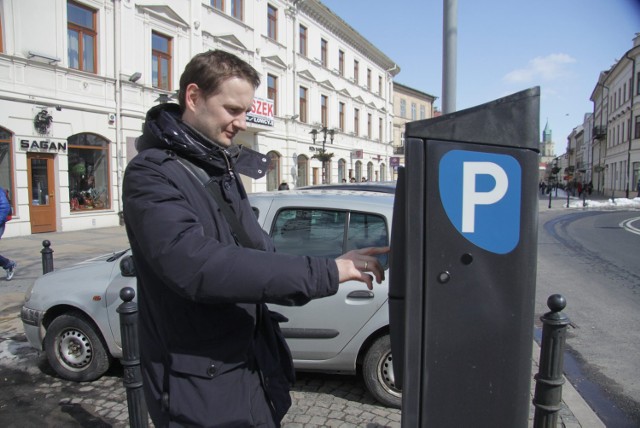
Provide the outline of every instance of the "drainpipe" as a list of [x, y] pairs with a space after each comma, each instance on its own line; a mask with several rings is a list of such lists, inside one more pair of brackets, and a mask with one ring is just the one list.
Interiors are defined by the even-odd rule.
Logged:
[[116, 81], [115, 89], [116, 107], [116, 157], [117, 179], [117, 194], [119, 210], [122, 210], [122, 162], [123, 154], [122, 121], [122, 109], [121, 111], [122, 95], [121, 64], [121, 0], [114, 0], [114, 65]]
[[633, 116], [634, 94], [635, 93], [633, 84], [636, 78], [636, 62], [633, 58], [629, 57], [629, 52], [625, 53], [625, 58], [629, 59], [632, 63], [632, 82], [630, 90], [631, 94], [630, 101], [630, 120], [628, 128], [628, 137], [629, 143], [627, 157], [627, 165], [626, 194], [626, 198], [629, 198], [630, 188], [631, 155], [632, 143], [632, 138], [631, 125], [633, 122]]

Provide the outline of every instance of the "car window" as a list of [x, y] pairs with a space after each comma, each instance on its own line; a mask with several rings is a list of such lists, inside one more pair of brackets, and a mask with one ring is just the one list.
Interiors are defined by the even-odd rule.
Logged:
[[[290, 254], [315, 256], [335, 258], [349, 250], [373, 246], [388, 246], [388, 229], [384, 217], [376, 214], [322, 209], [296, 208], [282, 210], [277, 214], [271, 234], [275, 246], [278, 251]], [[386, 266], [386, 257], [381, 257], [381, 263]]]

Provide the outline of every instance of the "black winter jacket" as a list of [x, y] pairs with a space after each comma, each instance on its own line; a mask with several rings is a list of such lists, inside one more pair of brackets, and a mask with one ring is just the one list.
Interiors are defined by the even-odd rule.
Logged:
[[[277, 426], [290, 405], [289, 388], [293, 381], [291, 356], [277, 325], [277, 317], [268, 311], [265, 303], [303, 305], [311, 299], [336, 294], [338, 286], [338, 271], [334, 261], [329, 259], [276, 254], [270, 239], [257, 222], [237, 172], [256, 178], [265, 174], [268, 164], [265, 156], [243, 147], [222, 148], [180, 120], [180, 110], [176, 104], [163, 104], [148, 111], [143, 135], [137, 142], [139, 153], [126, 167], [123, 185], [123, 208], [126, 228], [136, 266], [140, 324], [139, 331], [144, 388], [150, 413], [156, 426], [260, 426], [259, 398], [265, 394], [256, 390], [250, 379], [260, 379], [268, 398], [272, 421], [266, 425]], [[252, 242], [252, 249], [239, 246], [215, 201], [197, 178], [177, 158], [186, 159], [206, 171], [220, 188]]]

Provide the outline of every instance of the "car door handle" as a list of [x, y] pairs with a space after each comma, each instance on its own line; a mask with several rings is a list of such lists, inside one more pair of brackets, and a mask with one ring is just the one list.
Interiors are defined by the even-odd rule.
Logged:
[[347, 296], [347, 298], [354, 299], [369, 299], [374, 298], [374, 294], [372, 291], [368, 290], [357, 290], [350, 292]]

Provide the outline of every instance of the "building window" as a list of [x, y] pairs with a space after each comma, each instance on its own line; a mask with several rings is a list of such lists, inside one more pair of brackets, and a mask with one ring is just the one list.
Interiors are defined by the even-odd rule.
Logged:
[[640, 115], [639, 115], [635, 117], [635, 122], [634, 139], [639, 139], [640, 137]]
[[354, 134], [357, 136], [359, 136], [359, 109], [355, 108], [354, 111]]
[[219, 10], [224, 11], [224, 0], [210, 0], [210, 3], [211, 7], [212, 7]]
[[359, 62], [356, 60], [354, 60], [354, 81], [357, 85], [359, 82]]
[[152, 83], [153, 87], [165, 90], [171, 90], [171, 38], [154, 32], [152, 34]]
[[267, 32], [267, 36], [273, 40], [277, 40], [277, 10], [273, 5], [268, 5], [268, 13]]
[[324, 67], [328, 67], [328, 41], [324, 39], [321, 39], [321, 63]]
[[339, 102], [339, 128], [343, 133], [345, 129], [345, 103], [341, 102]]
[[344, 66], [345, 56], [345, 52], [341, 50], [339, 50], [339, 65], [338, 70], [339, 68], [339, 74], [342, 76], [344, 76]]
[[12, 146], [13, 134], [6, 129], [0, 127], [0, 186], [8, 192], [8, 196], [15, 214], [15, 199], [13, 196], [13, 163]]
[[76, 69], [94, 73], [96, 72], [97, 64], [96, 52], [97, 48], [96, 16], [95, 11], [79, 4], [69, 1], [67, 5], [68, 33], [68, 55], [69, 67]]
[[278, 103], [277, 99], [278, 89], [278, 78], [268, 73], [267, 78], [267, 98], [273, 100], [274, 110], [274, 115], [278, 115]]
[[99, 135], [86, 133], [82, 133], [68, 137], [68, 165], [70, 201], [70, 208], [72, 212], [96, 209], [109, 209], [111, 206], [109, 178], [110, 173], [109, 158], [109, 141]]
[[400, 117], [402, 118], [406, 118], [406, 101], [405, 99], [401, 99], [400, 102]]
[[299, 118], [301, 122], [306, 123], [308, 122], [307, 109], [307, 89], [303, 87], [299, 87]]
[[640, 95], [640, 72], [638, 72], [636, 76], [636, 94], [639, 95]]
[[420, 108], [420, 119], [425, 119], [426, 117], [426, 109], [424, 105], [421, 105]]
[[321, 122], [324, 127], [328, 127], [328, 97], [325, 95], [321, 95]]
[[367, 89], [370, 90], [371, 90], [372, 86], [371, 87], [372, 81], [371, 83], [372, 75], [371, 69], [367, 69]]
[[382, 76], [379, 76], [378, 81], [378, 93], [381, 97], [383, 95], [382, 91], [383, 85], [383, 81]]
[[367, 116], [367, 136], [370, 140], [372, 137], [372, 115], [370, 112]]
[[299, 54], [306, 57], [307, 55], [307, 29], [304, 25], [300, 25], [299, 30]]
[[416, 120], [417, 118], [417, 107], [415, 103], [411, 103], [411, 120]]
[[381, 118], [379, 118], [379, 122], [378, 129], [379, 127], [378, 134], [379, 136], [378, 141], [382, 142], [383, 132], [383, 119]]
[[280, 183], [280, 169], [281, 157], [278, 153], [274, 151], [267, 152], [267, 156], [270, 160], [268, 169], [267, 174], [267, 191], [272, 191], [277, 190]]
[[243, 21], [244, 9], [244, 1], [242, 0], [231, 0], [231, 15], [235, 18], [241, 21]]

